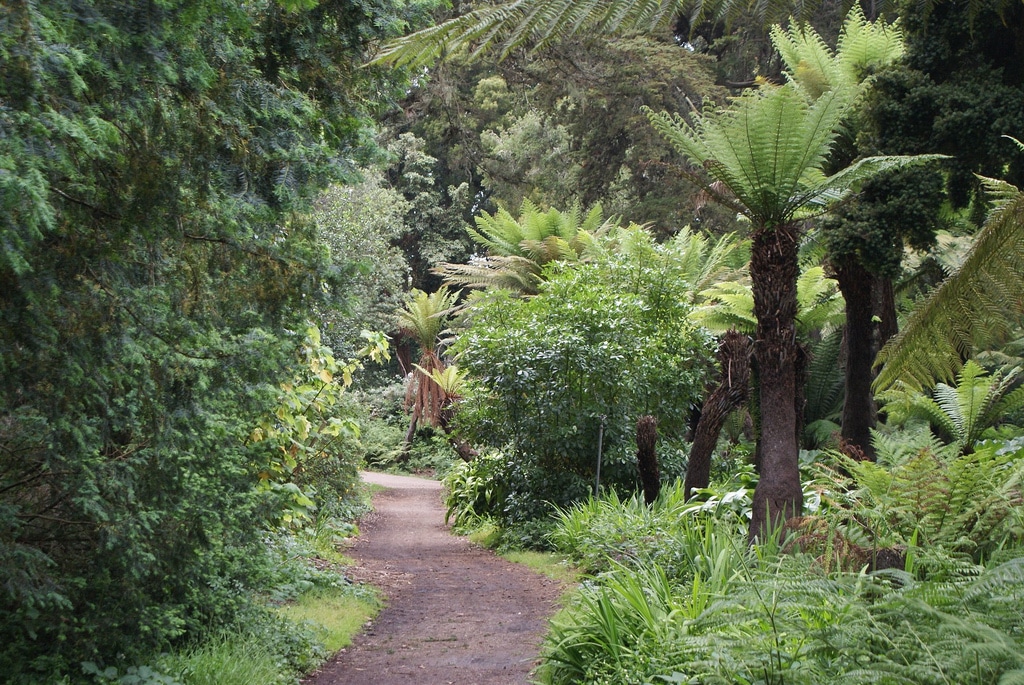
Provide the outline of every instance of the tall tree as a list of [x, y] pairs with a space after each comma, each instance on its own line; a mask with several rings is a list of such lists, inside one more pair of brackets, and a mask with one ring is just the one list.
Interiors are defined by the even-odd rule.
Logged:
[[802, 495], [798, 465], [799, 412], [796, 403], [802, 356], [796, 337], [798, 246], [806, 212], [840, 197], [877, 172], [907, 163], [908, 158], [866, 158], [828, 177], [822, 172], [842, 122], [856, 96], [856, 88], [834, 87], [814, 99], [793, 80], [784, 85], [764, 87], [736, 99], [728, 109], [702, 114], [692, 126], [678, 114], [649, 113], [654, 126], [697, 167], [685, 173], [717, 201], [749, 219], [752, 241], [750, 271], [757, 327], [753, 352], [760, 378], [761, 438], [761, 477], [754, 496], [751, 538], [761, 536], [785, 519], [802, 511]]
[[[873, 457], [870, 435], [876, 415], [871, 388], [872, 365], [880, 345], [880, 328], [873, 323], [888, 317], [876, 316], [877, 285], [888, 282], [899, 270], [905, 240], [918, 248], [927, 247], [935, 233], [941, 201], [937, 169], [900, 169], [868, 182], [858, 198], [821, 223], [829, 260], [846, 302], [844, 386], [845, 392], [841, 424], [842, 438], [862, 453]], [[905, 53], [901, 27], [880, 21], [869, 22], [858, 5], [852, 8], [845, 21], [833, 52], [814, 29], [802, 24], [791, 24], [787, 31], [776, 25], [770, 35], [782, 58], [785, 76], [813, 96], [830, 89], [869, 83], [872, 75], [892, 65]], [[863, 98], [845, 120], [846, 135], [830, 156], [828, 167], [836, 170], [850, 163], [856, 155], [855, 138], [864, 127]]]
[[105, 666], [221, 627], [246, 601], [246, 584], [260, 558], [260, 521], [275, 505], [257, 492], [255, 464], [267, 461], [267, 442], [246, 441], [260, 416], [274, 408], [280, 378], [302, 343], [298, 332], [327, 275], [312, 225], [304, 215], [307, 201], [328, 181], [344, 178], [360, 154], [372, 113], [399, 85], [386, 70], [360, 68], [366, 41], [400, 29], [399, 4], [236, 2], [201, 0], [130, 3], [102, 0], [5, 2], [0, 8], [0, 401], [0, 671], [12, 682], [57, 682], [86, 660]]

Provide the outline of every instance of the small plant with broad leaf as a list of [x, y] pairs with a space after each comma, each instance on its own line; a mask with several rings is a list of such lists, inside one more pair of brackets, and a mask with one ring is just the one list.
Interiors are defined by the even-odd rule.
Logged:
[[[353, 418], [345, 415], [341, 401], [346, 389], [352, 384], [352, 374], [362, 367], [363, 359], [378, 361], [388, 358], [387, 339], [380, 333], [362, 332], [367, 344], [358, 353], [356, 358], [343, 363], [335, 359], [331, 350], [321, 342], [319, 330], [312, 326], [307, 329], [304, 341], [300, 347], [292, 377], [278, 386], [278, 405], [273, 415], [264, 416], [248, 437], [251, 444], [267, 444], [267, 449], [259, 451], [264, 460], [254, 465], [259, 478], [257, 489], [266, 494], [273, 505], [269, 515], [272, 523], [299, 526], [310, 520], [317, 506], [314, 497], [319, 485], [325, 498], [330, 490], [335, 498], [350, 491], [357, 479], [355, 459], [346, 460], [340, 452], [345, 441], [358, 439], [359, 427]], [[329, 478], [311, 478], [326, 473]]]

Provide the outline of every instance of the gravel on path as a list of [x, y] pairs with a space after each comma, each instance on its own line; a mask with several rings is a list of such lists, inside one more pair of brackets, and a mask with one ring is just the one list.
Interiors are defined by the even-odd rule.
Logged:
[[365, 472], [364, 480], [386, 487], [374, 496], [374, 511], [360, 522], [360, 535], [349, 552], [358, 565], [348, 574], [359, 582], [367, 582], [383, 589], [387, 606], [361, 635], [318, 673], [305, 681], [306, 685], [515, 685], [527, 683], [536, 661], [540, 641], [564, 587], [558, 583], [451, 534], [445, 525], [440, 483], [432, 480]]

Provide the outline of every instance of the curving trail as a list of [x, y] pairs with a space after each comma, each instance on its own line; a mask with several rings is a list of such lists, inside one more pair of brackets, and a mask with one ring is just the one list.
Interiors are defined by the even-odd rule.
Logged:
[[504, 560], [462, 538], [452, 536], [445, 525], [439, 482], [409, 477], [364, 473], [364, 480], [387, 488], [374, 496], [374, 511], [360, 522], [361, 534], [349, 553], [359, 564], [349, 576], [384, 588], [386, 607], [365, 632], [314, 676], [304, 681], [308, 685], [517, 685], [528, 683], [548, 617], [555, 611], [561, 585], [522, 566]]

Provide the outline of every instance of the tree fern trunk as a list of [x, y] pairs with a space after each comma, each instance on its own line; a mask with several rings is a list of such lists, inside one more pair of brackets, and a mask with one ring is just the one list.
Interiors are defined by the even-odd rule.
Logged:
[[796, 285], [798, 272], [797, 255], [799, 230], [794, 222], [770, 229], [761, 226], [754, 232], [750, 268], [755, 314], [758, 322], [755, 353], [760, 373], [761, 443], [762, 457], [760, 479], [754, 495], [750, 534], [751, 540], [765, 536], [788, 518], [802, 512], [802, 491], [799, 477], [796, 404], [798, 347], [795, 326], [797, 308]]
[[720, 382], [704, 402], [694, 435], [685, 480], [684, 490], [688, 500], [693, 490], [705, 488], [709, 485], [711, 456], [717, 443], [720, 432], [729, 413], [742, 406], [747, 400], [750, 372], [750, 338], [733, 330], [725, 334], [720, 341], [718, 353], [721, 377]]
[[874, 461], [875, 456], [870, 440], [870, 431], [875, 426], [876, 414], [871, 386], [873, 378], [872, 367], [875, 352], [873, 337], [874, 329], [872, 300], [873, 280], [872, 276], [855, 257], [847, 259], [836, 270], [836, 278], [846, 303], [846, 336], [845, 395], [841, 423], [841, 433], [843, 440]]
[[636, 434], [638, 466], [646, 504], [651, 505], [658, 497], [660, 490], [660, 472], [656, 453], [657, 433], [657, 421], [655, 416], [641, 416], [637, 423]]

